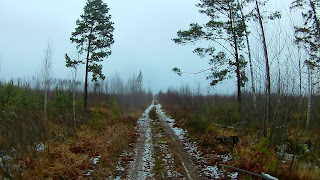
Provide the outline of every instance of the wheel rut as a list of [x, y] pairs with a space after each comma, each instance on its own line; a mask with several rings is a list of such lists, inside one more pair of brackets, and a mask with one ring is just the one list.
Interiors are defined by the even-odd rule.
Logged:
[[142, 116], [138, 121], [136, 131], [139, 137], [134, 145], [131, 151], [132, 160], [130, 162], [126, 167], [121, 168], [120, 176], [115, 179], [182, 179], [194, 179], [192, 180], [205, 179], [200, 176], [198, 168], [194, 164], [189, 155], [184, 148], [178, 137], [169, 125], [161, 116], [158, 111], [159, 107], [153, 102], [145, 111]]

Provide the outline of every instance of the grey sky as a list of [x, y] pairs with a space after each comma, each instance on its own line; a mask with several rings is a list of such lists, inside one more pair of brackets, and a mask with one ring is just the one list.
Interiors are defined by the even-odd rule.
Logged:
[[[154, 91], [165, 90], [169, 87], [178, 87], [182, 84], [189, 84], [193, 88], [200, 82], [204, 88], [210, 83], [205, 80], [205, 74], [199, 75], [186, 75], [179, 77], [170, 70], [177, 66], [185, 71], [193, 72], [208, 68], [207, 59], [201, 59], [191, 52], [194, 47], [176, 45], [170, 40], [176, 36], [176, 32], [180, 29], [187, 29], [192, 22], [206, 23], [207, 17], [198, 13], [198, 8], [194, 6], [199, 0], [163, 0], [159, 1], [151, 0], [105, 0], [109, 7], [115, 29], [115, 43], [112, 47], [113, 54], [103, 62], [103, 72], [107, 78], [118, 72], [124, 81], [141, 70], [143, 74], [145, 88], [151, 87]], [[0, 0], [0, 62], [2, 58], [0, 75], [2, 79], [19, 78], [29, 78], [40, 73], [41, 62], [45, 46], [49, 40], [52, 44], [54, 49], [53, 64], [53, 76], [60, 78], [70, 78], [70, 70], [65, 67], [64, 53], [68, 53], [72, 58], [77, 56], [75, 45], [70, 43], [70, 36], [76, 26], [75, 22], [83, 12], [86, 0], [14, 0]], [[216, 88], [217, 91], [225, 93], [235, 93], [235, 81], [231, 79], [230, 83], [224, 83]], [[79, 75], [79, 80], [83, 80], [83, 73]]]

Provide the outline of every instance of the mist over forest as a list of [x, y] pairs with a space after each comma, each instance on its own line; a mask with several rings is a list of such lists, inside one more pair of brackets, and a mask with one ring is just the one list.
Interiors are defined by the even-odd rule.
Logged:
[[129, 2], [94, 0], [44, 2], [36, 0], [31, 2], [0, 2], [0, 32], [1, 36], [0, 51], [0, 179], [318, 179], [320, 175], [320, 110], [320, 25], [319, 16], [320, 2], [316, 0], [265, 1], [255, 0], [193, 0], [186, 2], [182, 0], [154, 2], [145, 1]]

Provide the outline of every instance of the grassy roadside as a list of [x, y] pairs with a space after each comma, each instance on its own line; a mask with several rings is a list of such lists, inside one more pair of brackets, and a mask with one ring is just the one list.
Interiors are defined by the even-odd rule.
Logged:
[[[177, 106], [174, 108], [167, 108], [164, 104], [164, 108], [176, 121], [175, 126], [181, 127], [188, 130], [190, 140], [198, 142], [200, 151], [204, 153], [201, 155], [211, 157], [207, 164], [213, 166], [222, 163], [259, 174], [263, 172], [274, 176], [280, 179], [317, 179], [320, 175], [318, 157], [315, 156], [307, 152], [300, 155], [299, 160], [286, 157], [291, 154], [285, 154], [281, 155], [272, 148], [269, 147], [269, 139], [258, 137], [258, 130], [254, 133], [244, 133], [242, 125], [231, 128], [217, 124], [213, 121], [208, 121], [208, 117], [200, 114], [193, 114], [183, 110]], [[304, 159], [306, 155], [315, 157], [313, 161], [314, 165], [310, 167], [302, 161], [309, 159]], [[222, 162], [222, 159], [218, 155], [228, 154], [232, 154], [232, 159], [227, 162]], [[239, 173], [238, 179], [249, 179], [254, 177], [247, 174]], [[239, 138], [239, 142], [234, 146], [230, 136], [235, 136]], [[288, 135], [288, 144], [287, 149], [295, 147], [290, 147], [290, 139], [294, 139], [294, 133]], [[312, 143], [318, 138], [314, 137], [313, 136]], [[230, 171], [227, 168], [226, 171]]]
[[[45, 150], [37, 154], [37, 157], [33, 157], [29, 154], [24, 155], [19, 162], [20, 169], [23, 170], [22, 174], [24, 179], [87, 179], [90, 177], [97, 179], [107, 178], [111, 175], [116, 172], [116, 163], [123, 150], [129, 148], [129, 143], [135, 141], [134, 128], [138, 119], [142, 112], [138, 110], [133, 110], [126, 114], [115, 114], [110, 107], [102, 106], [90, 107], [90, 122], [89, 126], [82, 126], [77, 129], [74, 136], [68, 136], [45, 143]], [[59, 131], [59, 127], [55, 127], [54, 131], [57, 135]]]
[[151, 122], [152, 126], [152, 138], [154, 146], [155, 165], [153, 169], [154, 170], [154, 174], [153, 178], [158, 179], [182, 179], [186, 177], [187, 177], [187, 175], [183, 166], [178, 152], [172, 141], [167, 135], [164, 128], [161, 124], [160, 120], [157, 115], [155, 107], [150, 111], [149, 116], [152, 120]]

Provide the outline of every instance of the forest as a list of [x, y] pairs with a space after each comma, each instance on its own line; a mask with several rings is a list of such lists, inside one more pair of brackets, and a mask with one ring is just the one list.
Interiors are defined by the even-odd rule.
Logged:
[[[70, 41], [77, 50], [77, 57], [67, 48], [62, 60], [71, 73], [70, 77], [64, 79], [53, 77], [53, 45], [49, 41], [44, 49], [41, 64], [41, 75], [28, 79], [0, 79], [0, 179], [319, 179], [320, 175], [320, 53], [320, 0], [291, 0], [289, 9], [296, 17], [289, 17], [287, 12], [275, 11], [265, 11], [269, 1], [251, 0], [199, 0], [196, 5], [200, 14], [207, 17], [205, 25], [193, 21], [188, 27], [177, 31], [175, 36], [168, 40], [182, 48], [190, 47], [194, 48], [193, 53], [208, 62], [207, 68], [190, 73], [180, 67], [172, 67], [171, 73], [177, 78], [205, 74], [208, 87], [197, 84], [183, 84], [153, 92], [151, 87], [146, 84], [143, 67], [125, 80], [121, 74], [107, 75], [103, 71], [103, 62], [112, 56], [112, 48], [115, 41], [114, 34], [117, 30], [108, 3], [102, 0], [87, 0], [83, 10], [70, 37]], [[229, 94], [209, 89], [216, 86], [223, 86], [225, 82], [233, 82], [234, 93]], [[274, 27], [282, 18], [287, 18], [293, 31]], [[300, 24], [292, 24], [292, 18], [300, 19]], [[276, 33], [270, 35], [271, 27]]]

